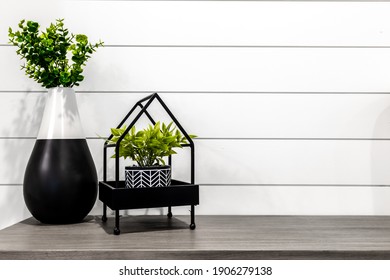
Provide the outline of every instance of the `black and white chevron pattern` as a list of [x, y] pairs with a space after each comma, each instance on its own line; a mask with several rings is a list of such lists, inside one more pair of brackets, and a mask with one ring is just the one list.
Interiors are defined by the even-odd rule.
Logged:
[[166, 166], [159, 169], [146, 169], [142, 170], [138, 169], [130, 169], [126, 168], [125, 173], [126, 179], [125, 184], [126, 188], [144, 188], [163, 187], [171, 185], [171, 170], [169, 166], [167, 168]]

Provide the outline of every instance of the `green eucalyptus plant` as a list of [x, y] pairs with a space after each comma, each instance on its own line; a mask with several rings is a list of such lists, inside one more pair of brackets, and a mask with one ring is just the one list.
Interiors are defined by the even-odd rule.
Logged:
[[[172, 127], [173, 123], [166, 125], [163, 123], [157, 122], [154, 126], [150, 125], [143, 130], [137, 131], [134, 125], [120, 143], [119, 150], [119, 157], [129, 158], [136, 162], [141, 167], [157, 165], [165, 165], [164, 157], [175, 154], [174, 148], [182, 148], [182, 145], [188, 143], [186, 139], [177, 128]], [[125, 133], [126, 126], [119, 128], [111, 128], [111, 132], [113, 136], [111, 140], [109, 140], [109, 144], [116, 144], [120, 137]], [[195, 135], [188, 135], [192, 138], [195, 138]], [[116, 158], [115, 154], [111, 157]]]
[[27, 61], [22, 67], [25, 71], [26, 75], [36, 81], [44, 87], [49, 88], [62, 86], [67, 87], [79, 86], [79, 82], [84, 80], [83, 72], [83, 68], [90, 56], [98, 47], [103, 46], [103, 41], [92, 45], [88, 40], [88, 36], [81, 34], [75, 35], [69, 32], [64, 26], [63, 19], [58, 19], [53, 23], [43, 32], [39, 33], [39, 26], [38, 22], [21, 20], [18, 26], [19, 30], [15, 32], [10, 27], [8, 31], [9, 43], [18, 48], [16, 52], [21, 58]]

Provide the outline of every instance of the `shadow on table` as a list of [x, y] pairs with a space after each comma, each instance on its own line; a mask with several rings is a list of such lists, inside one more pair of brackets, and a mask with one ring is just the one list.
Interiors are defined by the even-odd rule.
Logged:
[[[189, 224], [185, 222], [174, 217], [170, 219], [165, 216], [166, 215], [156, 216], [143, 215], [141, 216], [126, 216], [120, 217], [120, 228], [121, 234], [145, 232], [161, 231], [189, 229]], [[115, 216], [109, 216], [106, 222], [102, 222], [101, 216], [95, 216], [95, 222], [101, 226], [108, 234], [113, 234], [113, 231], [115, 223]]]
[[[150, 215], [142, 215], [138, 216], [120, 216], [120, 226], [121, 234], [146, 232], [163, 231], [178, 230], [189, 229], [189, 223], [186, 222], [174, 217], [170, 219], [163, 215], [152, 216]], [[50, 228], [51, 227], [56, 227], [59, 231], [71, 228], [78, 228], [82, 230], [86, 229], [82, 225], [93, 223], [100, 227], [108, 234], [113, 235], [113, 231], [115, 222], [115, 216], [108, 216], [108, 220], [106, 222], [102, 222], [100, 215], [95, 216], [89, 215], [81, 223], [65, 224], [44, 224], [32, 217], [21, 222], [21, 224], [33, 226]]]
[[20, 222], [22, 224], [29, 225], [46, 227], [59, 226], [66, 226], [73, 227], [83, 223], [87, 223], [94, 222], [95, 218], [95, 216], [88, 215], [87, 217], [86, 217], [81, 221], [77, 223], [67, 224], [60, 224], [62, 223], [54, 224], [48, 224], [42, 223], [34, 218], [35, 217], [31, 217], [27, 219]]

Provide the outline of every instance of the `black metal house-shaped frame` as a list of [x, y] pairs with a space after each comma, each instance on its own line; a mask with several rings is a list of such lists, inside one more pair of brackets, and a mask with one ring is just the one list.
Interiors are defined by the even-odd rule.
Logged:
[[[99, 182], [99, 198], [103, 203], [103, 212], [102, 221], [107, 222], [107, 206], [111, 209], [115, 211], [115, 220], [114, 235], [120, 235], [120, 221], [119, 210], [161, 207], [168, 207], [168, 218], [172, 217], [171, 206], [191, 205], [191, 219], [190, 228], [195, 230], [195, 205], [199, 205], [199, 185], [195, 185], [195, 162], [194, 143], [182, 126], [158, 94], [154, 93], [138, 101], [118, 125], [117, 128], [122, 127], [138, 107], [142, 110], [138, 113], [132, 120], [123, 134], [115, 144], [109, 144], [109, 140], [114, 136], [110, 135], [104, 145], [103, 154], [103, 181]], [[177, 127], [189, 143], [182, 146], [191, 148], [191, 172], [191, 179], [190, 183], [185, 182], [172, 179], [170, 186], [157, 188], [125, 188], [125, 182], [119, 180], [119, 169], [120, 165], [119, 156], [119, 150], [120, 144], [124, 137], [141, 117], [145, 114], [149, 120], [153, 125], [157, 124], [148, 111], [148, 109], [154, 100], [158, 101]], [[107, 181], [107, 148], [115, 148], [115, 181]], [[172, 155], [168, 159], [168, 164], [172, 166]]]

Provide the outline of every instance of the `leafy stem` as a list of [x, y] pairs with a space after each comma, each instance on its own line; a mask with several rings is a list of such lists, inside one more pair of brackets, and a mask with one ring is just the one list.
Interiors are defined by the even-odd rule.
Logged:
[[16, 53], [27, 62], [21, 67], [25, 72], [27, 76], [33, 79], [47, 88], [62, 86], [67, 87], [78, 86], [80, 82], [84, 80], [83, 70], [91, 54], [95, 52], [97, 48], [103, 46], [103, 42], [93, 44], [89, 42], [87, 35], [79, 34], [76, 35], [69, 33], [68, 29], [64, 27], [63, 19], [57, 19], [55, 23], [51, 23], [49, 27], [43, 32], [39, 33], [39, 23], [32, 21], [21, 20], [18, 26], [18, 30], [14, 32], [10, 27], [8, 31], [9, 43], [17, 47]]

